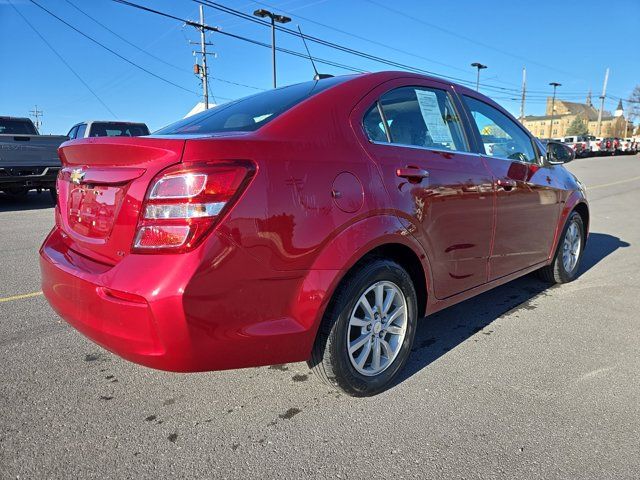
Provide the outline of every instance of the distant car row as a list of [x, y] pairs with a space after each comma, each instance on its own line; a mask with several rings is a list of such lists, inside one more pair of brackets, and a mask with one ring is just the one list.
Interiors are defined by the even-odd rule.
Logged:
[[571, 148], [575, 151], [577, 157], [582, 157], [607, 155], [634, 154], [640, 152], [640, 139], [636, 138], [603, 137], [587, 136], [574, 136], [576, 135], [549, 139], [544, 139], [563, 143]]
[[73, 126], [66, 136], [58, 135], [40, 135], [36, 127], [29, 118], [0, 116], [0, 191], [15, 197], [25, 196], [29, 190], [35, 189], [39, 191], [49, 190], [54, 198], [56, 178], [61, 166], [57, 152], [58, 148], [64, 141], [90, 137], [116, 136], [127, 137], [149, 135], [149, 128], [142, 123], [102, 121], [91, 121], [79, 123]]

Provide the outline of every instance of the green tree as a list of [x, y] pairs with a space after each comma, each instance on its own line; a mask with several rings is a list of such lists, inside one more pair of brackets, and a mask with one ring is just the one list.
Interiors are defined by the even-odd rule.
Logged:
[[580, 117], [576, 117], [567, 128], [567, 135], [586, 135], [588, 132], [588, 128], [584, 120]]

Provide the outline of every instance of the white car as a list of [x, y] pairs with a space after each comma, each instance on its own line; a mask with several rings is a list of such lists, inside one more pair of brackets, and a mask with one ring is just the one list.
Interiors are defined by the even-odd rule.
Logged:
[[587, 136], [573, 135], [575, 136], [568, 136], [562, 137], [558, 140], [573, 149], [577, 156], [586, 156], [589, 151], [589, 140]]
[[633, 154], [637, 152], [638, 146], [637, 142], [633, 140], [635, 139], [629, 138], [622, 138], [624, 139], [620, 139], [620, 148], [622, 152], [630, 154]]
[[82, 138], [112, 136], [120, 136], [133, 137], [149, 135], [150, 133], [148, 127], [143, 123], [115, 121], [94, 121], [81, 122], [75, 125], [71, 128], [67, 136], [72, 140]]

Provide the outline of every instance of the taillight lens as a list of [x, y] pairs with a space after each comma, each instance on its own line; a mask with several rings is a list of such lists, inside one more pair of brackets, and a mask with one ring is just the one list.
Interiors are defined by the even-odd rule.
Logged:
[[255, 172], [255, 166], [250, 162], [232, 162], [190, 166], [178, 165], [163, 172], [152, 181], [143, 205], [132, 250], [139, 253], [155, 253], [166, 252], [179, 253], [190, 250], [199, 244], [237, 200], [246, 187]]

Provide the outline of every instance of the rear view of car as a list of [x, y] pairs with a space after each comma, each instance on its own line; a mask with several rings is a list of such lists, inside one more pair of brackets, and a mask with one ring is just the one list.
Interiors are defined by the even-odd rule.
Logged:
[[588, 230], [588, 209], [582, 186], [561, 165], [576, 156], [570, 148], [550, 141], [544, 148], [507, 111], [472, 89], [405, 72], [381, 72], [319, 80], [263, 92], [189, 117], [156, 132], [153, 136], [88, 138], [66, 142], [60, 149], [63, 168], [59, 176], [56, 224], [41, 248], [42, 291], [60, 316], [97, 343], [129, 360], [158, 369], [187, 372], [216, 370], [305, 361], [326, 383], [354, 396], [373, 395], [389, 387], [409, 358], [419, 318], [537, 269], [548, 282], [562, 283], [576, 279]]
[[[255, 135], [255, 131], [295, 105], [341, 81], [331, 79], [277, 90], [196, 115], [166, 128], [153, 137], [110, 136], [98, 139], [80, 139], [65, 143], [59, 151], [64, 167], [58, 179], [59, 202], [56, 211], [56, 225], [40, 250], [44, 293], [55, 310], [78, 330], [106, 348], [134, 362], [160, 369], [178, 371], [212, 370], [305, 360], [313, 342], [313, 323], [308, 316], [320, 305], [321, 297], [308, 301], [302, 310], [285, 299], [296, 292], [306, 297], [305, 276], [288, 272], [296, 263], [257, 260], [265, 249], [258, 244], [244, 244], [258, 226], [264, 231], [291, 232], [295, 225], [279, 211], [268, 217], [269, 207], [289, 180], [283, 179], [276, 187], [265, 182], [286, 172], [280, 168], [281, 159], [296, 156], [290, 146]], [[282, 202], [291, 203], [289, 195], [284, 192]]]

